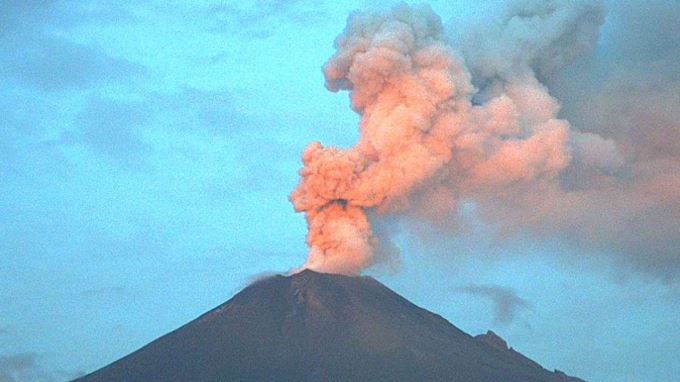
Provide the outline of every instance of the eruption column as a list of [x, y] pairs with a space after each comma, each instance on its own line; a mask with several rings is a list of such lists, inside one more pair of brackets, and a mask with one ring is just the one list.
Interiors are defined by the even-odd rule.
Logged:
[[[304, 152], [300, 183], [290, 196], [296, 211], [305, 213], [309, 230], [307, 240], [310, 250], [305, 267], [324, 272], [355, 274], [372, 263], [378, 244], [366, 212], [402, 212], [413, 207], [413, 194], [442, 194], [441, 188], [432, 184], [444, 184], [449, 204], [455, 209], [457, 198], [491, 187], [553, 175], [568, 164], [569, 158], [566, 148], [569, 126], [566, 121], [553, 119], [557, 109], [541, 86], [536, 90], [531, 82], [527, 86], [510, 88], [516, 98], [501, 91], [482, 106], [474, 106], [471, 101], [474, 91], [469, 73], [463, 63], [445, 42], [441, 20], [427, 7], [411, 8], [403, 4], [384, 14], [354, 13], [349, 17], [346, 29], [335, 41], [336, 53], [324, 66], [326, 86], [330, 91], [349, 90], [352, 109], [361, 115], [360, 138], [356, 146], [345, 150], [323, 146], [317, 142], [310, 144]], [[549, 105], [528, 106], [527, 96]]]

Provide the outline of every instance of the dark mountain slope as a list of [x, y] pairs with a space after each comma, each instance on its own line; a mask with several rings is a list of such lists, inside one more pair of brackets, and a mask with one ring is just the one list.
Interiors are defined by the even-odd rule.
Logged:
[[250, 285], [227, 302], [184, 326], [154, 341], [133, 353], [77, 381], [82, 382], [119, 381], [136, 382], [173, 381], [399, 381], [504, 382], [532, 382], [581, 381], [558, 372], [552, 373], [520, 354], [499, 344], [496, 338], [489, 337], [492, 333], [474, 339], [439, 316], [416, 306], [370, 277], [352, 277], [304, 271], [292, 276], [275, 276]]

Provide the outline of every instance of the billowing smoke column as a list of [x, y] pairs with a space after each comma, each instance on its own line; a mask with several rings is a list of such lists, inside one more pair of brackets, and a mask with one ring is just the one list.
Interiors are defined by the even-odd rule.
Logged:
[[452, 146], [457, 135], [470, 117], [472, 88], [468, 73], [443, 40], [441, 24], [436, 16], [426, 8], [414, 10], [403, 5], [384, 15], [354, 13], [349, 19], [346, 32], [336, 40], [337, 52], [324, 67], [327, 87], [332, 91], [350, 90], [353, 109], [361, 114], [361, 138], [356, 146], [347, 150], [323, 147], [320, 143], [312, 143], [305, 151], [303, 158], [302, 181], [290, 197], [297, 211], [305, 211], [309, 228], [308, 241], [310, 253], [306, 267], [329, 272], [355, 273], [370, 264], [377, 243], [366, 215], [367, 208], [382, 211], [404, 207], [415, 187], [434, 176], [452, 157]]
[[346, 31], [336, 40], [337, 52], [324, 67], [327, 87], [332, 91], [350, 90], [353, 109], [361, 114], [360, 139], [356, 146], [347, 150], [327, 148], [315, 141], [304, 152], [301, 184], [290, 196], [296, 210], [305, 212], [309, 227], [308, 240], [310, 254], [306, 267], [327, 272], [356, 273], [371, 263], [377, 243], [366, 215], [367, 208], [381, 212], [409, 208], [409, 196], [444, 170], [462, 188], [497, 187], [522, 180], [554, 176], [568, 164], [569, 123], [554, 118], [558, 107], [539, 85], [514, 86], [481, 106], [472, 105], [473, 88], [469, 73], [444, 40], [441, 22], [428, 7], [412, 8], [401, 6], [383, 15], [354, 13], [349, 19]]
[[[352, 108], [361, 116], [359, 142], [352, 148], [342, 149], [311, 143], [304, 152], [300, 183], [290, 197], [296, 211], [305, 213], [309, 230], [307, 240], [310, 250], [305, 267], [325, 272], [355, 274], [373, 263], [381, 244], [372, 230], [371, 220], [389, 215], [447, 224], [458, 219], [460, 206], [468, 201], [477, 205], [481, 217], [501, 226], [569, 236], [579, 243], [608, 243], [580, 227], [602, 220], [594, 216], [609, 212], [587, 209], [598, 205], [610, 195], [617, 195], [614, 208], [624, 208], [639, 193], [629, 190], [644, 187], [626, 177], [626, 162], [615, 141], [594, 131], [583, 132], [573, 128], [568, 121], [557, 117], [561, 106], [541, 81], [549, 78], [595, 46], [605, 15], [601, 6], [591, 1], [524, 2], [512, 10], [504, 21], [461, 42], [461, 53], [455, 53], [446, 41], [441, 21], [428, 7], [399, 6], [385, 13], [352, 13], [345, 30], [336, 40], [336, 52], [323, 68], [329, 91], [349, 90]], [[680, 217], [679, 207], [667, 209], [660, 225]], [[645, 211], [635, 210], [628, 214], [616, 210], [613, 216], [627, 222]], [[678, 242], [678, 234], [665, 230], [662, 247]], [[666, 195], [664, 202], [678, 198]]]

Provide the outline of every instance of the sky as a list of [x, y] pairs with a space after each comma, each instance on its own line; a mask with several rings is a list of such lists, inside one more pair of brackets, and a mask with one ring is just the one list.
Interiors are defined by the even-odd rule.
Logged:
[[[221, 304], [255, 278], [300, 267], [307, 259], [306, 222], [287, 199], [300, 180], [301, 154], [312, 140], [347, 149], [357, 142], [360, 116], [352, 111], [347, 93], [326, 90], [322, 67], [335, 52], [333, 44], [353, 10], [373, 7], [369, 1], [156, 2], [152, 1], [9, 1], [0, 2], [0, 367], [0, 381], [64, 381], [102, 367]], [[591, 214], [573, 217], [574, 226], [523, 230], [506, 235], [492, 233], [494, 226], [483, 218], [493, 210], [516, 219], [525, 219], [491, 203], [486, 210], [470, 201], [461, 211], [471, 229], [417, 233], [421, 220], [383, 222], [398, 253], [365, 271], [418, 305], [439, 314], [469, 334], [480, 334], [491, 328], [516, 349], [551, 370], [558, 369], [593, 382], [670, 381], [680, 375], [680, 274], [678, 190], [680, 126], [680, 42], [680, 3], [672, 1], [605, 1], [599, 33], [591, 48], [554, 74], [545, 62], [537, 76], [561, 105], [559, 116], [584, 132], [598, 133], [618, 146], [626, 163], [616, 176], [631, 180], [624, 191], [582, 198]], [[477, 56], [469, 49], [476, 32], [503, 43], [502, 15], [515, 1], [438, 1], [428, 3], [440, 18], [452, 48], [467, 60], [474, 78], [485, 78], [479, 62], [513, 56], [501, 48], [488, 48], [495, 56]], [[577, 145], [577, 160], [608, 163], [612, 160]], [[616, 207], [643, 200], [629, 215], [596, 208], [609, 200]], [[575, 168], [564, 175], [566, 183], [580, 185], [570, 178], [591, 176]], [[637, 181], [654, 178], [654, 174], [665, 175], [666, 183]], [[632, 221], [629, 231], [616, 231], [620, 221]]]

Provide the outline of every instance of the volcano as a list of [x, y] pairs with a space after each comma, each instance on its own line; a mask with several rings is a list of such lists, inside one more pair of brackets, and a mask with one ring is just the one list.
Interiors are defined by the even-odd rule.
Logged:
[[468, 335], [438, 315], [418, 307], [370, 277], [352, 277], [306, 270], [291, 276], [274, 276], [257, 282], [247, 287], [228, 301], [191, 322], [101, 369], [75, 380], [79, 382], [230, 381], [440, 381], [463, 382], [584, 382], [558, 371], [551, 372], [512, 349], [499, 337], [492, 332], [476, 337]]

